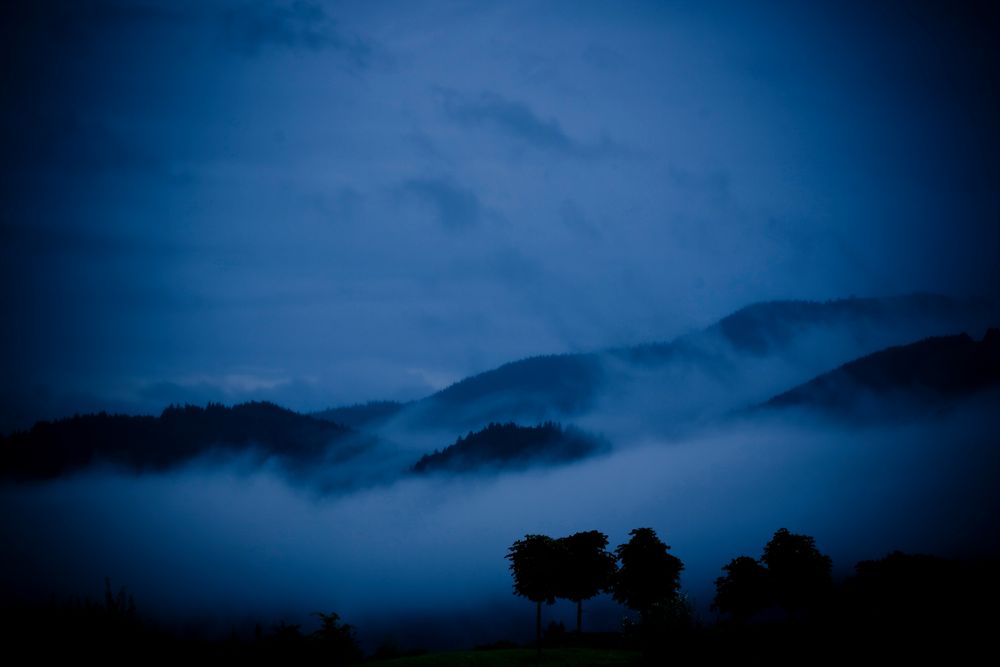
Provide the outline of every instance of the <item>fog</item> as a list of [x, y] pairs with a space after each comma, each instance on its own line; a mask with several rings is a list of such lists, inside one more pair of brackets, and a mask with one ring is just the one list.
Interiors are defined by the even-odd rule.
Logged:
[[997, 303], [955, 300], [942, 297], [915, 294], [892, 298], [843, 300], [821, 304], [790, 303], [756, 304], [701, 330], [685, 334], [669, 342], [561, 357], [568, 364], [551, 369], [540, 363], [531, 373], [501, 375], [504, 368], [478, 376], [480, 387], [443, 396], [457, 387], [410, 404], [394, 420], [366, 427], [418, 454], [449, 444], [457, 437], [493, 421], [537, 422], [547, 420], [572, 422], [623, 445], [654, 433], [676, 437], [714, 423], [736, 411], [758, 404], [843, 364], [891, 346], [909, 344], [925, 338], [967, 332], [978, 340], [999, 320]]
[[[221, 634], [331, 610], [358, 627], [367, 647], [392, 634], [403, 643], [447, 646], [531, 636], [531, 604], [512, 595], [505, 549], [523, 534], [602, 530], [616, 546], [636, 527], [653, 526], [685, 563], [683, 586], [705, 619], [719, 567], [738, 554], [756, 555], [778, 527], [812, 535], [844, 575], [855, 561], [898, 549], [962, 556], [996, 552], [997, 395], [930, 415], [905, 409], [861, 429], [800, 413], [746, 412], [753, 406], [858, 356], [934, 334], [981, 333], [998, 308], [919, 298], [836, 305], [805, 326], [801, 302], [762, 320], [724, 317], [734, 309], [771, 300], [934, 292], [995, 302], [1000, 298], [1000, 107], [998, 23], [986, 3], [770, 3], [752, 8], [726, 0], [703, 3], [329, 2], [314, 0], [5, 0], [0, 6], [0, 288], [0, 434], [76, 413], [158, 414], [168, 404], [269, 400], [303, 413], [376, 398], [413, 402], [394, 419], [361, 430], [378, 441], [348, 461], [284, 457], [266, 444], [239, 452], [204, 449], [155, 474], [92, 466], [49, 482], [0, 483], [0, 601], [102, 595], [105, 576], [133, 592], [141, 614]], [[575, 464], [457, 476], [408, 474], [412, 462], [492, 420], [534, 424], [548, 417], [608, 439], [610, 452]], [[537, 370], [476, 396], [434, 402], [452, 383], [529, 355], [577, 353], [596, 362], [565, 374]], [[613, 629], [623, 612], [605, 598], [587, 606], [589, 628]], [[569, 617], [561, 602], [545, 614]]]
[[[943, 413], [889, 426], [845, 429], [790, 412], [734, 421], [681, 438], [639, 437], [619, 444], [611, 454], [570, 465], [503, 474], [404, 478], [388, 484], [332, 495], [290, 482], [278, 467], [243, 461], [196, 463], [164, 474], [136, 475], [103, 469], [48, 483], [2, 486], [3, 587], [12, 596], [100, 596], [105, 575], [134, 594], [139, 611], [169, 624], [197, 620], [204, 631], [224, 632], [256, 622], [306, 622], [311, 611], [334, 611], [356, 626], [368, 647], [389, 635], [408, 645], [451, 646], [530, 636], [534, 626], [531, 603], [514, 597], [504, 555], [511, 542], [530, 532], [557, 536], [594, 528], [609, 534], [611, 547], [626, 540], [630, 528], [652, 526], [685, 564], [681, 585], [703, 619], [709, 620], [713, 581], [724, 564], [737, 555], [759, 556], [765, 542], [780, 527], [815, 536], [818, 548], [832, 556], [836, 575], [848, 574], [856, 560], [881, 557], [893, 549], [962, 557], [1000, 553], [996, 516], [1000, 491], [996, 486], [998, 425], [996, 393]], [[614, 629], [622, 614], [608, 600], [585, 604], [590, 629]], [[570, 622], [570, 604], [561, 602], [543, 613]]]

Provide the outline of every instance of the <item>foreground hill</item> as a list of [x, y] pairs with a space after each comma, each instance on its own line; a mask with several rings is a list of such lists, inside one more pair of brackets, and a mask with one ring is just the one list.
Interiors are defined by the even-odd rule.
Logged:
[[503, 649], [483, 649], [471, 651], [455, 651], [434, 653], [400, 658], [384, 661], [385, 667], [517, 667], [530, 665], [547, 664], [563, 667], [610, 667], [642, 664], [640, 651], [618, 649], [568, 648], [546, 648], [540, 663], [534, 648], [505, 648]]
[[765, 403], [763, 407], [772, 409], [799, 407], [826, 412], [871, 417], [942, 405], [987, 389], [1000, 387], [1000, 330], [991, 328], [979, 343], [966, 334], [929, 338], [912, 344], [894, 347], [877, 352], [843, 365], [808, 382], [776, 396]]
[[490, 422], [535, 422], [576, 418], [596, 412], [608, 412], [649, 423], [659, 420], [675, 425], [718, 416], [739, 407], [755, 403], [850, 360], [893, 345], [957, 331], [980, 331], [995, 318], [996, 306], [935, 295], [915, 294], [888, 298], [850, 298], [824, 302], [780, 301], [755, 304], [739, 310], [705, 329], [670, 341], [586, 353], [539, 356], [515, 361], [462, 380], [426, 398], [408, 404], [380, 403], [331, 410], [317, 415], [376, 429], [391, 422], [405, 429], [438, 430], [456, 435]]
[[491, 423], [481, 431], [471, 432], [443, 450], [423, 456], [413, 467], [413, 471], [419, 473], [438, 471], [465, 472], [474, 470], [524, 468], [532, 464], [547, 464], [571, 462], [594, 454], [605, 448], [605, 444], [597, 438], [573, 428], [566, 428], [549, 422], [533, 427], [524, 427], [512, 423], [502, 424]]
[[0, 438], [0, 477], [23, 480], [52, 478], [95, 464], [112, 464], [135, 470], [160, 470], [176, 466], [211, 452], [254, 452], [274, 457], [291, 466], [324, 461], [342, 461], [357, 455], [371, 445], [370, 440], [345, 426], [302, 415], [267, 402], [251, 402], [228, 407], [211, 403], [204, 408], [194, 406], [168, 407], [159, 417], [114, 415], [103, 413], [79, 416], [50, 422], [39, 422], [31, 430]]

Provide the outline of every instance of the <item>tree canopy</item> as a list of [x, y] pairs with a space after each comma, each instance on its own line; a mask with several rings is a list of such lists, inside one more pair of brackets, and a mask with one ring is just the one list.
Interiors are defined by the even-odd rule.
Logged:
[[294, 469], [305, 469], [321, 462], [343, 462], [374, 445], [374, 440], [345, 426], [299, 414], [268, 402], [249, 402], [228, 407], [210, 402], [204, 408], [190, 405], [166, 407], [159, 417], [110, 414], [104, 412], [36, 423], [31, 430], [0, 437], [0, 479], [33, 480], [49, 479], [100, 463], [111, 464], [138, 471], [170, 469], [210, 452], [263, 452]]
[[613, 596], [615, 600], [637, 611], [645, 618], [654, 607], [669, 602], [677, 597], [680, 573], [684, 567], [682, 561], [668, 552], [670, 547], [660, 540], [652, 528], [638, 528], [630, 532], [631, 538], [627, 543], [618, 546], [615, 551], [620, 565], [613, 584]]
[[716, 594], [712, 607], [724, 613], [731, 613], [735, 619], [745, 620], [758, 611], [776, 605], [790, 613], [811, 610], [821, 603], [832, 587], [831, 571], [832, 563], [830, 557], [819, 552], [812, 536], [791, 533], [785, 528], [780, 528], [766, 545], [759, 561], [747, 556], [737, 557], [724, 567], [725, 575], [716, 579]]
[[559, 554], [563, 561], [560, 565], [557, 596], [577, 603], [577, 632], [581, 632], [582, 618], [582, 602], [595, 596], [611, 587], [616, 569], [616, 557], [607, 551], [608, 537], [599, 531], [591, 530], [574, 534], [557, 540], [562, 547]]
[[545, 535], [529, 534], [522, 539], [515, 541], [509, 549], [506, 558], [511, 561], [510, 566], [515, 594], [536, 602], [554, 603], [558, 590], [559, 559], [557, 554], [560, 547], [557, 541]]
[[512, 423], [499, 424], [491, 423], [483, 429], [460, 437], [451, 445], [442, 450], [422, 456], [412, 467], [414, 473], [428, 473], [436, 471], [468, 471], [482, 469], [505, 469], [524, 468], [534, 464], [546, 464], [579, 460], [598, 451], [604, 446], [600, 439], [572, 427], [564, 427], [551, 421], [535, 426], [522, 426]]
[[541, 606], [543, 602], [553, 604], [558, 594], [559, 578], [558, 573], [562, 559], [559, 553], [561, 549], [559, 542], [547, 536], [538, 534], [528, 534], [522, 539], [515, 541], [509, 548], [505, 558], [511, 561], [510, 568], [514, 582], [513, 586], [515, 594], [526, 598], [536, 603], [536, 643], [540, 656], [541, 648]]
[[727, 574], [716, 579], [715, 584], [717, 592], [712, 607], [723, 613], [731, 613], [735, 619], [744, 620], [770, 605], [769, 572], [755, 559], [748, 556], [739, 556], [722, 568]]
[[815, 545], [815, 539], [810, 536], [791, 533], [786, 528], [780, 528], [764, 548], [761, 562], [767, 567], [771, 589], [775, 602], [789, 611], [805, 609], [813, 606], [825, 596], [832, 586], [831, 572], [832, 562], [830, 557], [819, 552]]

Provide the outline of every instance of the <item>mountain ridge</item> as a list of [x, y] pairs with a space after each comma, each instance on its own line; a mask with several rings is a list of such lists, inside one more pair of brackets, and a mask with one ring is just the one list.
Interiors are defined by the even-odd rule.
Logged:
[[[49, 479], [98, 464], [120, 466], [136, 471], [170, 469], [213, 451], [235, 453], [256, 452], [277, 458], [288, 466], [299, 467], [319, 461], [339, 462], [352, 458], [373, 444], [370, 438], [346, 426], [303, 415], [269, 402], [252, 401], [228, 407], [210, 402], [206, 407], [170, 405], [159, 416], [98, 413], [37, 422], [31, 429], [0, 437], [0, 479]], [[333, 444], [342, 445], [336, 452]]]
[[[753, 406], [785, 407], [799, 403], [834, 403], [850, 390], [833, 391], [873, 358], [904, 354], [894, 365], [896, 384], [908, 368], [924, 368], [941, 387], [965, 387], [980, 368], [992, 384], [998, 374], [995, 350], [1000, 333], [992, 328], [980, 344], [965, 334], [906, 340], [905, 345], [891, 345], [827, 366], [829, 360], [921, 328], [907, 326], [913, 313], [932, 323], [925, 328], [944, 328], [955, 316], [968, 320], [963, 303], [939, 296], [915, 295], [890, 299], [846, 299], [823, 302], [779, 301], [749, 305], [703, 330], [672, 341], [589, 353], [528, 357], [464, 379], [424, 399], [410, 403], [373, 402], [304, 415], [264, 401], [233, 405], [169, 406], [158, 416], [88, 415], [37, 423], [32, 429], [0, 437], [0, 479], [48, 479], [102, 462], [138, 471], [168, 469], [207, 453], [248, 454], [276, 459], [284, 468], [302, 471], [363, 456], [369, 480], [395, 478], [413, 464], [408, 452], [429, 452], [435, 443], [461, 441], [490, 425], [561, 422], [592, 409], [596, 419], [570, 420], [587, 431], [599, 432], [616, 441], [637, 434], [670, 434], [674, 428], [696, 428], [699, 414], [723, 418]], [[949, 359], [965, 359], [959, 379], [947, 379], [955, 363], [928, 361], [921, 366], [920, 356], [935, 357], [934, 344], [955, 352]], [[978, 345], [993, 350], [989, 358], [967, 352]], [[871, 393], [886, 388], [872, 381], [874, 371], [865, 376]], [[857, 324], [857, 318], [877, 323], [873, 330]], [[504, 458], [486, 447], [486, 461]], [[336, 414], [350, 425], [329, 420]]]
[[[732, 376], [747, 372], [737, 367], [747, 359], [761, 362], [788, 357], [805, 365], [800, 375], [784, 384], [788, 387], [854, 358], [894, 344], [902, 344], [926, 337], [985, 327], [998, 310], [996, 304], [929, 293], [915, 293], [889, 297], [851, 297], [824, 301], [780, 300], [757, 302], [740, 308], [701, 330], [666, 341], [614, 347], [588, 352], [539, 355], [512, 361], [464, 378], [432, 394], [406, 404], [396, 404], [358, 425], [376, 427], [400, 419], [409, 427], [428, 428], [443, 426], [455, 434], [493, 422], [535, 422], [572, 419], [599, 405], [606, 397], [606, 387], [618, 381], [632, 382], [634, 376], [677, 365], [716, 377], [716, 385], [734, 387]], [[845, 351], [837, 357], [834, 346], [826, 345], [826, 358], [818, 359], [803, 341], [812, 336], [838, 337]], [[762, 395], [741, 397], [730, 409], [742, 402], [756, 403], [772, 394], [764, 389]], [[351, 408], [335, 408], [315, 414], [339, 416]], [[674, 384], [685, 384], [682, 376]]]
[[828, 413], [863, 416], [869, 418], [877, 417], [879, 410], [891, 415], [905, 407], [937, 406], [1000, 385], [1000, 329], [990, 328], [979, 342], [965, 333], [948, 336], [929, 337], [911, 344], [890, 347], [851, 361], [773, 397], [757, 408], [766, 409], [805, 408]]

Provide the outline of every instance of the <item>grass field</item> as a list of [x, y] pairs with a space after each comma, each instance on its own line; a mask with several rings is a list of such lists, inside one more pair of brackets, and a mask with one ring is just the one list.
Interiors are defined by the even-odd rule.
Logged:
[[539, 663], [535, 649], [505, 649], [445, 652], [397, 659], [376, 663], [388, 667], [493, 667], [524, 666], [541, 664], [556, 667], [607, 667], [636, 664], [639, 654], [635, 652], [617, 650], [576, 648], [544, 649]]

